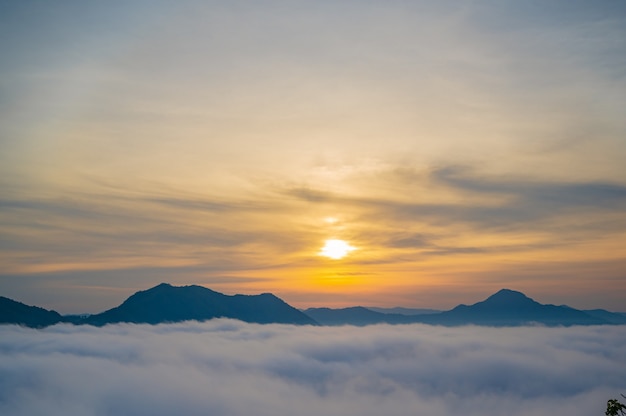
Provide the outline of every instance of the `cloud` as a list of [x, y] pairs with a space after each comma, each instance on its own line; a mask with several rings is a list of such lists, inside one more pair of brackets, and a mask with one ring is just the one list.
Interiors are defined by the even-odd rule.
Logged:
[[626, 335], [621, 327], [527, 328], [500, 329], [471, 327], [443, 328], [418, 325], [326, 328], [273, 325], [252, 325], [230, 320], [214, 320], [209, 322], [151, 326], [135, 325], [113, 325], [102, 328], [63, 325], [37, 330], [8, 326], [0, 326], [0, 413], [15, 415], [160, 415], [178, 414], [195, 415], [347, 415], [463, 414], [468, 415], [535, 415], [556, 414], [579, 415], [600, 414], [609, 398], [617, 396], [626, 387], [626, 354], [623, 349]]
[[[396, 264], [416, 275], [471, 275], [472, 286], [487, 280], [492, 291], [509, 286], [512, 275], [519, 281], [545, 284], [546, 273], [529, 264], [540, 264], [554, 276], [568, 274], [584, 296], [588, 296], [590, 287], [580, 288], [587, 279], [577, 270], [585, 269], [597, 279], [614, 279], [616, 268], [601, 267], [600, 261], [619, 260], [620, 236], [625, 230], [626, 186], [610, 182], [538, 180], [522, 175], [499, 176], [482, 174], [477, 167], [449, 165], [418, 169], [406, 163], [373, 163], [346, 168], [341, 180], [344, 185], [336, 188], [312, 181], [270, 180], [249, 183], [255, 191], [234, 196], [197, 193], [173, 188], [122, 186], [93, 182], [90, 192], [68, 191], [35, 195], [14, 190], [0, 197], [0, 249], [4, 267], [0, 274], [3, 295], [68, 313], [99, 312], [117, 304], [134, 291], [165, 281], [180, 284], [202, 284], [227, 293], [272, 292], [297, 305], [301, 292], [324, 299], [327, 294], [311, 280], [295, 289], [291, 288], [294, 277], [319, 276], [327, 271], [316, 256], [325, 238], [342, 238], [359, 248], [345, 263], [355, 272], [394, 278], [400, 274]], [[373, 302], [371, 298], [343, 298], [344, 306]], [[353, 279], [362, 287], [380, 284], [380, 279]], [[561, 271], [541, 260], [548, 254], [560, 262]], [[512, 265], [500, 263], [503, 257], [526, 256]], [[584, 307], [619, 307], [600, 300]], [[329, 216], [338, 216], [337, 223], [328, 224], [322, 219]], [[108, 291], [89, 291], [88, 287], [109, 287]], [[390, 301], [389, 307], [414, 300]], [[412, 276], [402, 284], [416, 285]], [[452, 308], [445, 288], [445, 305]], [[557, 302], [572, 304], [568, 298]], [[339, 270], [328, 272], [339, 277]]]
[[433, 170], [432, 176], [434, 180], [461, 191], [467, 191], [482, 194], [497, 194], [514, 196], [517, 204], [521, 201], [525, 207], [534, 205], [546, 208], [581, 207], [586, 207], [590, 206], [609, 209], [622, 208], [626, 205], [626, 186], [617, 183], [601, 182], [564, 182], [544, 181], [504, 178], [481, 178], [474, 174], [471, 169], [451, 166]]
[[[168, 252], [161, 258], [193, 258], [196, 263], [202, 258], [229, 258], [233, 251], [251, 245], [262, 244], [270, 247], [291, 248], [301, 246], [302, 242], [291, 233], [275, 229], [276, 218], [283, 216], [288, 209], [273, 201], [222, 199], [170, 191], [169, 193], [142, 191], [124, 188], [106, 189], [100, 186], [100, 192], [65, 192], [54, 197], [6, 195], [0, 198], [0, 208], [3, 212], [0, 227], [4, 232], [0, 240], [0, 247], [9, 252], [20, 253], [13, 256], [14, 260], [7, 259], [7, 264], [14, 263], [17, 257], [36, 263], [77, 263], [115, 259], [118, 265], [124, 264], [124, 258], [148, 258], [159, 252]], [[242, 265], [246, 263], [241, 254], [236, 261]], [[120, 244], [127, 249], [120, 251]], [[262, 215], [263, 221], [257, 219]]]
[[[369, 267], [358, 270], [382, 277], [345, 290], [352, 294], [384, 283], [423, 288], [428, 283], [452, 286], [440, 276], [448, 274], [461, 294], [477, 286], [474, 277], [461, 287], [461, 274], [498, 264], [505, 257], [517, 263], [501, 274], [506, 277], [534, 258], [564, 261], [623, 257], [625, 197], [624, 131], [626, 35], [624, 5], [612, 0], [539, 2], [477, 0], [472, 2], [228, 1], [133, 2], [122, 7], [74, 2], [55, 6], [26, 1], [0, 3], [2, 68], [0, 127], [0, 290], [24, 301], [32, 292], [16, 292], [24, 275], [49, 273], [40, 294], [76, 282], [74, 271], [104, 270], [108, 277], [96, 279], [95, 286], [138, 287], [135, 270], [182, 268], [191, 281], [175, 275], [149, 282], [209, 283], [218, 274], [272, 275], [277, 284], [260, 290], [301, 292], [320, 298], [330, 285], [320, 288], [318, 277], [328, 265], [316, 261], [320, 245], [327, 238], [342, 238], [360, 249], [342, 263]], [[428, 169], [442, 164], [472, 166], [468, 170]], [[87, 289], [73, 298], [98, 300]], [[341, 220], [332, 226], [319, 220], [330, 215]], [[257, 290], [241, 284], [234, 292]], [[93, 285], [87, 271], [82, 286]]]
[[[381, 168], [375, 177], [365, 175], [351, 180], [366, 182], [374, 189], [368, 196], [320, 191], [310, 187], [295, 187], [287, 189], [283, 193], [310, 203], [333, 204], [358, 212], [370, 223], [394, 222], [395, 226], [404, 229], [407, 223], [428, 223], [442, 226], [451, 224], [469, 226], [480, 231], [507, 232], [524, 230], [529, 231], [553, 232], [561, 243], [572, 235], [605, 234], [611, 232], [623, 232], [626, 228], [622, 213], [626, 207], [626, 186], [620, 183], [607, 181], [559, 181], [547, 179], [533, 179], [526, 175], [510, 175], [505, 177], [481, 175], [474, 166], [443, 165], [425, 172], [392, 165]], [[407, 235], [389, 242], [391, 246], [424, 246], [424, 241]], [[375, 193], [376, 189], [393, 189], [399, 191], [394, 194]]]

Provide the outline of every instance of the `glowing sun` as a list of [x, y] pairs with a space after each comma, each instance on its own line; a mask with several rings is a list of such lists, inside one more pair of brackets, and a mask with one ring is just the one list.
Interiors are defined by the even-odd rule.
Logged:
[[340, 259], [347, 255], [351, 251], [355, 250], [355, 247], [350, 246], [348, 243], [342, 240], [334, 239], [326, 240], [325, 244], [322, 248], [319, 254], [333, 259]]

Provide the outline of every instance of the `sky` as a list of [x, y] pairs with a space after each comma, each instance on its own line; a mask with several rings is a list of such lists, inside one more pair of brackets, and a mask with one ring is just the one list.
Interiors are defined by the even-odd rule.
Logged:
[[325, 327], [278, 325], [255, 325], [220, 319], [203, 323], [193, 322], [153, 326], [125, 324], [97, 327], [62, 324], [39, 330], [7, 325], [0, 326], [0, 412], [16, 416], [105, 415], [257, 415], [261, 416], [376, 415], [404, 416], [408, 414], [488, 416], [492, 415], [533, 416], [552, 414], [573, 416], [602, 415], [608, 399], [619, 399], [626, 381], [626, 334], [620, 326], [553, 328], [529, 327], [507, 328], [464, 327], [450, 328], [416, 325], [353, 327]]
[[[475, 303], [502, 288], [517, 289], [542, 302], [623, 311], [626, 300], [626, 2], [620, 1], [515, 1], [511, 0], [435, 1], [114, 1], [102, 2], [25, 0], [0, 2], [0, 295], [66, 313], [94, 313], [116, 306], [133, 293], [166, 281], [176, 285], [199, 284], [228, 294], [272, 292], [296, 307], [368, 305], [449, 309], [460, 303]], [[340, 260], [319, 255], [327, 239], [341, 240], [352, 249]]]

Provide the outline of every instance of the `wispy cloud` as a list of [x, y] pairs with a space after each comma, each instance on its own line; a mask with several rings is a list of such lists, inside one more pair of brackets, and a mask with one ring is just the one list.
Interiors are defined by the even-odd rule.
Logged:
[[[612, 262], [624, 257], [625, 210], [626, 98], [626, 15], [623, 3], [611, 0], [520, 3], [516, 0], [343, 2], [219, 1], [181, 0], [175, 3], [138, 0], [124, 6], [71, 2], [60, 5], [24, 0], [0, 3], [0, 249], [0, 291], [12, 291], [19, 283], [14, 276], [117, 269], [118, 276], [110, 275], [110, 286], [125, 286], [125, 271], [206, 267], [206, 279], [236, 274], [280, 280], [293, 291], [322, 290], [313, 283], [321, 275], [361, 272], [387, 276], [385, 284], [428, 286], [427, 275], [453, 275], [461, 293], [477, 283], [458, 279], [464, 268], [468, 274], [509, 261], [531, 265], [551, 261]], [[345, 239], [358, 248], [342, 264], [315, 261], [321, 244], [328, 238]], [[367, 280], [361, 284], [382, 290], [381, 281]], [[69, 283], [57, 274], [50, 283]], [[333, 224], [322, 222], [325, 217], [338, 218]]]
[[561, 182], [533, 180], [527, 180], [516, 178], [509, 178], [479, 177], [470, 170], [459, 167], [447, 167], [437, 169], [432, 172], [432, 179], [460, 191], [466, 191], [481, 194], [491, 194], [508, 195], [514, 198], [511, 204], [519, 205], [526, 209], [533, 206], [537, 206], [543, 210], [552, 209], [558, 214], [558, 209], [593, 207], [600, 209], [604, 208], [611, 210], [624, 208], [626, 204], [626, 186], [618, 182]]
[[[449, 166], [434, 169], [425, 173], [407, 169], [396, 169], [380, 172], [379, 177], [374, 179], [375, 189], [387, 187], [402, 191], [393, 196], [376, 194], [373, 190], [370, 197], [320, 190], [309, 187], [297, 187], [286, 190], [286, 194], [312, 203], [344, 205], [372, 212], [372, 217], [377, 216], [383, 221], [394, 219], [400, 221], [431, 221], [439, 223], [466, 223], [483, 230], [498, 229], [545, 229], [547, 220], [566, 219], [572, 215], [588, 215], [587, 221], [580, 221], [576, 228], [586, 228], [599, 231], [597, 221], [606, 220], [606, 215], [615, 214], [613, 229], [624, 230], [626, 226], [625, 218], [621, 215], [626, 207], [626, 186], [618, 182], [604, 182], [533, 180], [518, 176], [501, 177], [492, 175], [481, 175], [469, 167]], [[432, 190], [439, 193], [448, 192], [439, 202], [432, 202], [432, 197], [421, 195]], [[557, 221], [552, 227], [558, 228], [561, 224]]]
[[[94, 286], [114, 285], [138, 289], [165, 281], [184, 284], [198, 283], [225, 290], [250, 292], [253, 288], [234, 289], [241, 281], [274, 281], [277, 286], [259, 287], [258, 291], [284, 291], [287, 280], [316, 273], [327, 274], [315, 260], [325, 238], [345, 238], [358, 248], [347, 262], [351, 273], [366, 272], [375, 275], [393, 274], [392, 265], [412, 264], [422, 269], [429, 263], [446, 262], [445, 268], [428, 266], [429, 274], [450, 270], [458, 259], [474, 259], [462, 273], [475, 276], [474, 264], [481, 263], [486, 282], [496, 269], [504, 276], [519, 276], [519, 259], [512, 270], [503, 270], [499, 258], [575, 254], [575, 263], [617, 260], [613, 246], [626, 229], [626, 187], [617, 182], [537, 180], [520, 175], [501, 176], [482, 174], [476, 168], [452, 166], [418, 170], [402, 163], [352, 167], [340, 182], [339, 190], [310, 183], [295, 185], [278, 180], [250, 181], [251, 192], [235, 195], [200, 194], [173, 189], [118, 187], [94, 182], [90, 192], [81, 191], [35, 196], [14, 191], [1, 196], [0, 243], [4, 267], [0, 282], [14, 282], [4, 292], [28, 301], [15, 290], [40, 273], [61, 287], [74, 286], [75, 273], [83, 271]], [[232, 286], [224, 286], [223, 276], [232, 276]], [[324, 223], [325, 216], [339, 215], [332, 223]], [[101, 299], [97, 304], [112, 307], [113, 301]], [[336, 277], [349, 270], [333, 270]], [[18, 275], [25, 276], [21, 282], [14, 281]], [[117, 270], [117, 278], [108, 271]]]

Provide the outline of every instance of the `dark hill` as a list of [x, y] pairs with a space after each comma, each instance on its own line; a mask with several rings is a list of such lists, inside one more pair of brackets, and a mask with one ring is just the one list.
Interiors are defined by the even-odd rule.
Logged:
[[394, 307], [390, 308], [376, 307], [367, 307], [367, 309], [377, 312], [386, 314], [390, 314], [409, 315], [409, 316], [416, 315], [430, 314], [437, 313], [441, 312], [441, 310], [430, 309], [426, 308], [416, 308]]
[[299, 311], [272, 294], [250, 295], [239, 295], [229, 296], [197, 285], [176, 287], [163, 283], [153, 288], [135, 293], [119, 306], [96, 315], [92, 315], [86, 318], [83, 323], [98, 325], [121, 322], [154, 324], [168, 322], [179, 322], [189, 320], [197, 320], [201, 321], [219, 317], [236, 319], [253, 323], [317, 324], [314, 320]]
[[207, 320], [220, 317], [236, 319], [253, 323], [315, 324], [330, 325], [354, 325], [419, 323], [450, 326], [465, 325], [502, 326], [515, 326], [533, 324], [556, 326], [611, 324], [626, 324], [626, 315], [600, 309], [587, 311], [577, 310], [567, 306], [543, 305], [520, 292], [503, 289], [483, 301], [470, 305], [460, 305], [449, 311], [437, 313], [410, 315], [378, 312], [362, 307], [356, 307], [340, 309], [314, 308], [306, 310], [306, 314], [292, 307], [272, 294], [230, 296], [199, 286], [174, 287], [168, 284], [161, 284], [153, 288], [135, 293], [119, 306], [96, 315], [86, 316], [62, 316], [56, 312], [25, 304], [0, 296], [0, 324], [16, 324], [39, 328], [62, 322], [81, 324], [102, 325], [121, 322], [154, 324], [166, 322], [179, 322], [189, 320]]
[[62, 317], [59, 313], [34, 306], [29, 306], [17, 301], [4, 297], [0, 296], [0, 324], [16, 324], [30, 327], [39, 328], [55, 324], [62, 321]]
[[607, 321], [613, 324], [626, 324], [626, 314], [610, 312], [603, 309], [595, 309], [593, 310], [584, 310], [585, 313], [596, 318], [602, 319]]
[[606, 320], [566, 306], [545, 305], [537, 302], [520, 292], [507, 289], [502, 289], [485, 300], [469, 306], [465, 305], [460, 305], [449, 311], [420, 317], [420, 322], [445, 325], [460, 325], [469, 324], [495, 326], [516, 326], [528, 324], [539, 324], [551, 326], [590, 325], [612, 323]]
[[420, 323], [449, 326], [470, 325], [493, 326], [516, 326], [534, 324], [553, 326], [587, 325], [608, 324], [625, 324], [626, 322], [623, 315], [602, 310], [582, 311], [565, 306], [545, 305], [539, 303], [520, 292], [507, 289], [503, 289], [484, 300], [472, 305], [460, 305], [449, 311], [415, 315], [385, 314], [359, 307], [339, 309], [319, 308], [312, 308], [304, 311], [322, 325], [355, 325], [359, 326], [383, 323], [393, 324]]
[[322, 325], [328, 325], [332, 326], [339, 325], [350, 325], [361, 326], [384, 323], [393, 324], [409, 323], [414, 322], [413, 316], [398, 314], [376, 312], [368, 308], [358, 306], [339, 309], [321, 308], [310, 308], [304, 311], [309, 316]]

